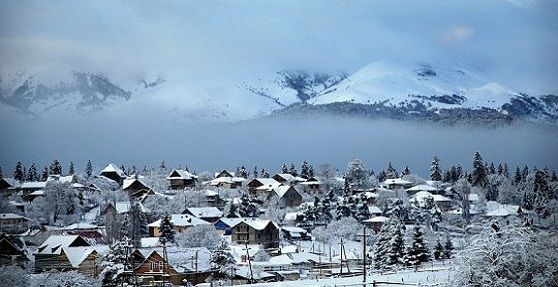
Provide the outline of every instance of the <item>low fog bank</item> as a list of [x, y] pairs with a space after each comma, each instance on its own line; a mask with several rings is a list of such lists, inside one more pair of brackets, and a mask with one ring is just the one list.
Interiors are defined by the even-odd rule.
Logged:
[[71, 159], [79, 171], [88, 159], [92, 160], [97, 171], [109, 162], [139, 167], [157, 165], [163, 160], [171, 167], [187, 165], [193, 171], [213, 171], [224, 168], [233, 169], [242, 164], [251, 169], [255, 165], [275, 171], [279, 169], [283, 162], [295, 162], [298, 167], [302, 159], [307, 160], [317, 167], [322, 163], [331, 163], [342, 171], [350, 159], [361, 158], [367, 167], [376, 170], [385, 168], [390, 160], [399, 170], [407, 165], [416, 173], [427, 177], [432, 156], [437, 153], [443, 167], [453, 164], [460, 164], [469, 170], [474, 151], [480, 151], [486, 161], [505, 161], [512, 167], [518, 164], [558, 167], [558, 129], [529, 126], [511, 126], [494, 129], [476, 128], [436, 127], [421, 123], [340, 118], [284, 119], [264, 119], [235, 123], [220, 123], [202, 124], [168, 121], [142, 114], [126, 117], [90, 115], [76, 119], [24, 119], [4, 118], [0, 123], [0, 147], [0, 162], [5, 174], [11, 174], [17, 161], [21, 160], [28, 167], [32, 161], [41, 167], [56, 158], [63, 161], [65, 169]]

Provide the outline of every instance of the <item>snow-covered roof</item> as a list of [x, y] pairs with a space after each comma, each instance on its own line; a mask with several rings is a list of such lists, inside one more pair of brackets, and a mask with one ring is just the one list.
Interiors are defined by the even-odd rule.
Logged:
[[290, 188], [291, 188], [295, 189], [296, 192], [299, 192], [295, 188], [291, 186], [286, 186], [283, 185], [273, 188], [274, 193], [280, 197], [278, 198], [282, 198], [287, 192]]
[[13, 178], [9, 177], [2, 177], [1, 180], [3, 180], [7, 183], [12, 187], [19, 187], [21, 185], [18, 181]]
[[308, 232], [304, 229], [299, 227], [286, 226], [282, 226], [281, 229], [291, 233], [306, 233]]
[[167, 178], [167, 180], [176, 179], [195, 179], [199, 177], [197, 176], [192, 174], [187, 171], [180, 169], [176, 169], [171, 172]]
[[73, 243], [80, 238], [84, 240], [89, 247], [91, 245], [84, 238], [78, 235], [51, 235], [39, 246], [36, 253], [39, 254], [59, 254], [63, 248], [68, 248]]
[[[251, 272], [249, 268], [245, 266], [235, 267], [235, 275], [242, 278], [248, 279], [252, 278], [258, 280], [266, 279], [267, 278], [273, 278], [276, 276], [272, 274], [264, 271], [258, 272]], [[256, 262], [252, 263], [253, 264]]]
[[[185, 214], [171, 214], [171, 223], [175, 226], [187, 227], [189, 226], [208, 225], [212, 224], [208, 222], [199, 218]], [[148, 225], [150, 227], [159, 227], [160, 225], [161, 219], [158, 220]]]
[[270, 191], [282, 185], [280, 184], [282, 183], [276, 182], [275, 183], [263, 185], [256, 188], [257, 190], [261, 190]]
[[[197, 256], [197, 267], [198, 271], [206, 271], [210, 269], [210, 261], [211, 253], [206, 247], [192, 248], [188, 248], [173, 246], [169, 246], [167, 249], [167, 254], [169, 263], [177, 272], [182, 273], [196, 270], [196, 254]], [[142, 248], [137, 250], [146, 258], [149, 257], [153, 252], [157, 252], [160, 256], [162, 254], [160, 248], [156, 246]]]
[[294, 253], [298, 252], [299, 248], [297, 245], [285, 245], [280, 248], [282, 254]]
[[159, 237], [144, 237], [142, 238], [141, 239], [141, 247], [144, 248], [148, 248], [161, 246], [160, 245]]
[[213, 190], [205, 190], [205, 195], [208, 196], [214, 196], [218, 195], [218, 192]]
[[330, 263], [327, 256], [316, 254], [308, 252], [299, 252], [297, 253], [289, 253], [288, 256], [293, 260], [292, 263], [294, 264], [298, 264], [311, 262], [315, 262]]
[[130, 187], [133, 183], [137, 181], [144, 186], [148, 188], [148, 187], [139, 177], [137, 178], [133, 177], [131, 178], [127, 178], [123, 180], [122, 189], [124, 190]]
[[369, 219], [364, 220], [363, 222], [368, 223], [378, 223], [385, 222], [389, 220], [389, 218], [384, 216], [377, 216]]
[[513, 216], [518, 215], [518, 214], [520, 210], [520, 206], [516, 205], [504, 204], [500, 204], [496, 202], [495, 204], [487, 204], [487, 208], [488, 208], [492, 209], [484, 215], [490, 217], [500, 217]]
[[468, 196], [468, 200], [473, 202], [478, 201], [479, 201], [479, 195], [475, 193], [469, 193]]
[[426, 184], [421, 184], [414, 186], [406, 190], [407, 192], [424, 191], [434, 192], [439, 190], [439, 189], [433, 186]]
[[369, 213], [374, 214], [381, 214], [382, 212], [382, 211], [379, 207], [372, 205], [373, 206], [368, 206]]
[[75, 178], [74, 175], [60, 176], [62, 175], [49, 175], [47, 179], [47, 181], [58, 181], [62, 183], [73, 183], [75, 182]]
[[23, 189], [41, 189], [46, 187], [46, 182], [34, 181], [30, 182], [25, 182], [21, 184], [20, 188]]
[[97, 225], [86, 223], [80, 222], [78, 223], [74, 223], [63, 228], [66, 230], [72, 230], [97, 229], [98, 227]]
[[268, 261], [253, 261], [252, 264], [254, 266], [268, 267], [277, 266], [281, 266], [290, 265], [294, 262], [293, 261], [288, 255], [284, 254], [276, 256], [270, 257]]
[[222, 218], [219, 220], [232, 228], [233, 227], [243, 222], [255, 229], [258, 230], [262, 230], [266, 228], [270, 223], [274, 225], [277, 228], [279, 228], [277, 224], [272, 221], [268, 220], [264, 220], [257, 218]]
[[219, 177], [207, 182], [202, 183], [204, 184], [208, 184], [214, 186], [218, 185], [222, 183], [231, 184], [236, 183], [240, 183], [245, 181], [247, 179], [240, 177]]
[[[114, 206], [117, 212], [117, 213], [121, 214], [126, 213], [130, 211], [131, 205], [129, 201], [122, 201], [120, 202], [116, 202], [115, 206]], [[142, 203], [138, 202], [140, 208], [142, 212], [146, 213], [148, 211], [144, 206]]]
[[289, 182], [302, 182], [306, 181], [306, 179], [301, 177], [290, 175], [292, 174], [284, 173], [278, 173], [273, 177], [278, 176]]
[[43, 196], [45, 192], [42, 188], [41, 190], [37, 190], [30, 193], [29, 195], [32, 196]]
[[416, 201], [420, 203], [421, 203], [425, 202], [426, 198], [431, 197], [429, 198], [433, 198], [434, 202], [449, 202], [452, 200], [451, 199], [442, 195], [434, 194], [429, 193], [431, 192], [425, 191], [419, 191], [419, 192], [412, 196], [412, 200]]
[[23, 219], [27, 220], [29, 219], [25, 217], [14, 213], [0, 213], [0, 218], [3, 219]]
[[101, 174], [106, 173], [110, 173], [115, 172], [121, 177], [125, 177], [125, 173], [118, 167], [114, 164], [113, 163], [109, 163], [101, 172]]
[[223, 216], [223, 213], [218, 208], [214, 207], [191, 207], [186, 210], [194, 216], [200, 218], [212, 218], [219, 217]]
[[413, 183], [408, 181], [407, 181], [400, 178], [396, 178], [392, 179], [387, 179], [381, 183], [384, 185], [408, 185]]
[[283, 221], [292, 221], [294, 222], [297, 218], [300, 213], [298, 212], [287, 212], [284, 217]]
[[253, 181], [257, 181], [261, 183], [262, 185], [266, 186], [270, 186], [279, 185], [280, 183], [274, 179], [272, 178], [254, 178]]

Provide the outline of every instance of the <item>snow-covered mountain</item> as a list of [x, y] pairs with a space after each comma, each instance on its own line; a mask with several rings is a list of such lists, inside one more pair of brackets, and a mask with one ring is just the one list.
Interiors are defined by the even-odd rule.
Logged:
[[286, 71], [224, 80], [204, 79], [183, 79], [177, 78], [134, 81], [126, 85], [118, 84], [103, 76], [93, 73], [74, 71], [54, 80], [46, 80], [40, 75], [11, 74], [0, 76], [0, 108], [31, 115], [40, 116], [58, 113], [88, 114], [100, 111], [119, 113], [145, 110], [152, 111], [158, 108], [164, 116], [174, 120], [194, 119], [204, 121], [234, 121], [258, 118], [264, 116], [285, 116], [320, 113], [377, 118], [416, 119], [450, 123], [478, 121], [496, 124], [507, 123], [519, 119], [523, 120], [556, 123], [558, 118], [558, 97], [553, 95], [533, 96], [513, 91], [498, 83], [488, 80], [472, 68], [459, 65], [432, 66], [428, 65], [404, 65], [387, 62], [376, 62], [364, 67], [353, 74], [324, 74], [299, 71]]
[[485, 78], [472, 68], [457, 65], [436, 67], [428, 65], [401, 65], [385, 62], [375, 62], [363, 68], [317, 95], [302, 105], [294, 105], [276, 113], [281, 114], [299, 112], [307, 113], [320, 112], [376, 117], [387, 117], [400, 119], [411, 118], [425, 118], [430, 120], [451, 122], [477, 119], [509, 122], [518, 119], [555, 122], [558, 118], [558, 97], [552, 95], [532, 96], [510, 90], [499, 84]]

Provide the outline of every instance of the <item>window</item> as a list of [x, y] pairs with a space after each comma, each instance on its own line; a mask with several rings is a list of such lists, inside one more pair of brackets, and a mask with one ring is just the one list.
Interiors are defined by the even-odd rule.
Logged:
[[159, 271], [162, 272], [163, 272], [163, 262], [161, 261], [159, 261]]

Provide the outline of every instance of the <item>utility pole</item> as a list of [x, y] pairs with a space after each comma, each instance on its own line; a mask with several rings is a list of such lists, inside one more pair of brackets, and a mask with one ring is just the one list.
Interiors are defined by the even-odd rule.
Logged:
[[250, 279], [250, 283], [253, 283], [254, 278], [253, 276], [253, 272], [250, 258], [249, 253], [248, 244], [247, 246], [247, 241], [245, 241], [245, 245], [247, 257], [249, 265], [250, 275], [251, 276]]
[[366, 265], [366, 261], [367, 257], [366, 252], [366, 226], [364, 226], [363, 229], [363, 279], [364, 287], [366, 287], [366, 278], [367, 274]]

